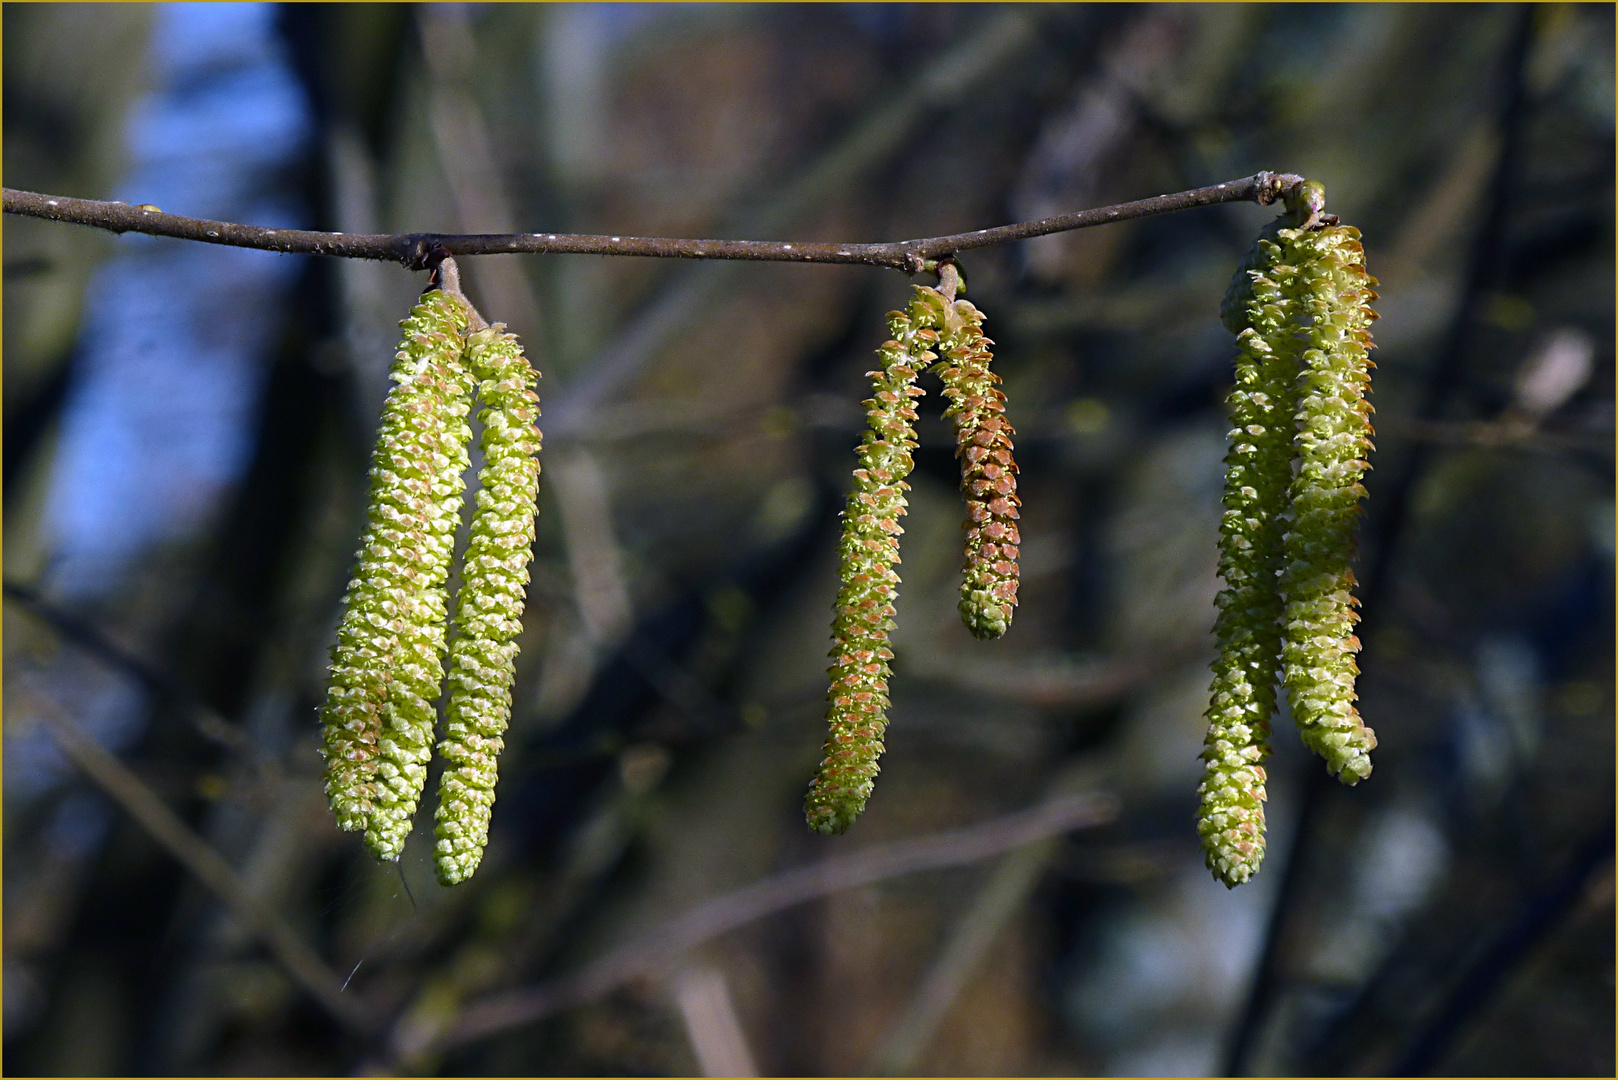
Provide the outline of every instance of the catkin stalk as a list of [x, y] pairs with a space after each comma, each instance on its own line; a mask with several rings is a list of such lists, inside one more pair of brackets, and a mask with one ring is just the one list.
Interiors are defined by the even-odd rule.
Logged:
[[528, 583], [539, 477], [540, 433], [534, 423], [539, 411], [534, 388], [537, 378], [516, 337], [498, 324], [472, 333], [465, 355], [473, 378], [477, 381], [484, 460], [454, 621], [457, 636], [449, 648], [446, 732], [438, 747], [445, 760], [436, 815], [435, 865], [440, 881], [448, 886], [466, 880], [477, 869], [486, 843], [504, 733], [509, 719], [515, 660]]
[[398, 859], [425, 781], [442, 674], [447, 580], [460, 508], [469, 434], [466, 422], [471, 383], [460, 360], [468, 318], [464, 303], [445, 291], [425, 294], [402, 325], [403, 338], [390, 375], [395, 384], [386, 399], [372, 463], [367, 525], [352, 578], [343, 601], [323, 716], [327, 795], [342, 829], [364, 832], [367, 845], [380, 860]]
[[806, 796], [805, 811], [809, 827], [826, 835], [845, 831], [863, 809], [873, 787], [887, 722], [890, 646], [898, 587], [900, 517], [906, 512], [905, 479], [913, 468], [915, 410], [911, 401], [924, 393], [914, 383], [918, 373], [933, 361], [947, 302], [936, 290], [920, 287], [906, 311], [888, 313], [890, 338], [879, 350], [879, 369], [870, 373], [874, 394], [866, 403], [868, 429], [857, 453], [859, 462], [843, 516], [843, 532], [839, 547], [841, 588], [835, 606], [827, 739], [823, 749], [823, 760]]

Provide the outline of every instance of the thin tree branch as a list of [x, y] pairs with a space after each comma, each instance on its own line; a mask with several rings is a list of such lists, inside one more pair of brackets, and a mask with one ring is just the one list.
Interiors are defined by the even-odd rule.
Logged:
[[416, 233], [358, 235], [265, 227], [192, 218], [163, 212], [153, 206], [80, 199], [4, 188], [4, 213], [83, 225], [121, 234], [129, 232], [289, 254], [307, 254], [398, 262], [412, 269], [424, 269], [435, 253], [463, 256], [506, 254], [581, 254], [671, 258], [869, 265], [919, 274], [930, 261], [966, 250], [1199, 207], [1238, 202], [1270, 204], [1301, 177], [1265, 171], [1239, 180], [1044, 219], [945, 236], [876, 244], [661, 238], [551, 233], [461, 234]]
[[1497, 992], [1536, 947], [1555, 931], [1584, 895], [1594, 874], [1614, 858], [1614, 825], [1608, 820], [1577, 852], [1567, 871], [1551, 886], [1528, 899], [1510, 924], [1488, 943], [1487, 947], [1457, 980], [1387, 1074], [1399, 1077], [1430, 1075], [1454, 1047], [1470, 1022], [1475, 1022]]
[[[656, 973], [688, 950], [763, 917], [844, 890], [911, 873], [966, 865], [1070, 831], [1097, 826], [1115, 819], [1117, 802], [1107, 794], [1091, 793], [1054, 798], [1035, 807], [969, 827], [911, 840], [874, 845], [777, 874], [713, 899], [644, 932], [580, 970], [527, 988], [494, 995], [468, 1005], [434, 1044], [439, 1049], [461, 1045], [540, 1020], [566, 1008], [594, 1000], [639, 977]], [[427, 1050], [421, 1045], [399, 1046], [393, 1050], [405, 1060]]]
[[68, 717], [53, 699], [31, 687], [31, 703], [36, 704], [46, 732], [76, 766], [202, 884], [225, 902], [235, 918], [264, 943], [289, 976], [345, 1027], [363, 1033], [374, 1031], [376, 1019], [355, 997], [343, 993], [342, 982], [282, 916], [259, 898], [220, 854], [188, 827], [144, 782]]
[[245, 754], [253, 750], [253, 740], [241, 727], [204, 703], [188, 688], [172, 677], [149, 665], [114, 642], [95, 626], [76, 615], [56, 607], [26, 585], [8, 580], [3, 583], [4, 598], [17, 604], [47, 625], [62, 638], [109, 667], [138, 682], [151, 699], [176, 703], [202, 736], [235, 752]]

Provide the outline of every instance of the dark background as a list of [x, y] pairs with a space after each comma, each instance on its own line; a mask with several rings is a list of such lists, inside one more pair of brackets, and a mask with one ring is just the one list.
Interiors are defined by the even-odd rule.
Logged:
[[[544, 375], [544, 489], [513, 716], [489, 851], [474, 880], [450, 891], [432, 882], [428, 809], [400, 867], [380, 867], [332, 822], [321, 791], [316, 714], [339, 599], [362, 522], [367, 457], [396, 329], [422, 279], [399, 268], [234, 251], [5, 219], [5, 1069], [12, 1074], [691, 1074], [741, 1060], [768, 1074], [1613, 1074], [1613, 8], [1593, 6], [171, 6], [5, 5], [5, 184], [60, 194], [156, 203], [176, 213], [349, 231], [558, 231], [856, 241], [945, 234], [1283, 169], [1321, 180], [1382, 281], [1374, 400], [1379, 430], [1362, 533], [1362, 711], [1381, 739], [1370, 781], [1340, 789], [1279, 722], [1271, 771], [1270, 860], [1255, 883], [1228, 893], [1203, 870], [1194, 833], [1231, 345], [1216, 308], [1235, 263], [1271, 210], [1217, 207], [983, 251], [961, 260], [998, 352], [1023, 471], [1023, 605], [1004, 640], [975, 643], [954, 616], [960, 517], [951, 446], [931, 380], [907, 528], [888, 751], [870, 810], [845, 838], [808, 835], [799, 808], [820, 745], [836, 527], [871, 356], [907, 282], [887, 270], [560, 257], [488, 258], [466, 267], [473, 299], [521, 334]], [[1078, 786], [1118, 795], [1116, 822], [962, 868], [898, 876], [774, 913], [554, 1017], [440, 1053], [430, 1039], [479, 997], [573, 970], [696, 903], [822, 856], [980, 822]], [[66, 720], [91, 733], [214, 848], [388, 1024], [372, 1037], [336, 1023], [215, 899], [57, 750], [47, 731]]]

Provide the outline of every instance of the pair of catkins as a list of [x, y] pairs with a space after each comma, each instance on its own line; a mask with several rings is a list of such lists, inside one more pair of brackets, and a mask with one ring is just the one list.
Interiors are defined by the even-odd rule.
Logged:
[[979, 639], [997, 638], [1007, 631], [1017, 603], [1019, 516], [1012, 434], [999, 377], [990, 371], [992, 341], [982, 334], [983, 315], [967, 300], [953, 298], [960, 279], [954, 267], [946, 263], [940, 270], [941, 290], [917, 285], [907, 309], [888, 313], [889, 340], [880, 347], [867, 409], [867, 424], [845, 509], [838, 553], [841, 586], [834, 608], [827, 735], [821, 764], [806, 798], [805, 811], [809, 827], [824, 834], [843, 833], [861, 813], [873, 787], [887, 723], [892, 634], [898, 586], [899, 539], [916, 444], [914, 399], [925, 394], [914, 382], [929, 367], [942, 377], [947, 417], [953, 421], [967, 513], [964, 568], [958, 607], [965, 626]]
[[1318, 183], [1305, 182], [1287, 194], [1287, 214], [1266, 226], [1239, 266], [1221, 307], [1222, 322], [1237, 338], [1236, 381], [1227, 401], [1232, 423], [1221, 521], [1217, 639], [1197, 825], [1206, 861], [1214, 876], [1231, 888], [1255, 874], [1265, 853], [1264, 808], [1269, 729], [1281, 685], [1301, 741], [1349, 786], [1369, 776], [1376, 736], [1358, 715], [1355, 690], [1358, 609], [1350, 563], [1371, 438], [1368, 355], [1376, 279], [1367, 274], [1359, 231], [1323, 214], [1324, 192]]
[[[444, 759], [436, 819], [435, 871], [445, 885], [464, 881], [478, 867], [486, 843], [503, 735], [508, 721], [515, 659], [529, 573], [539, 475], [536, 376], [516, 338], [498, 324], [486, 327], [457, 290], [426, 292], [405, 321], [372, 459], [367, 525], [341, 611], [323, 714], [326, 793], [342, 829], [363, 832], [367, 847], [382, 861], [397, 861], [409, 835], [432, 755], [437, 701], [447, 681], [446, 726], [437, 748]], [[469, 465], [470, 413], [475, 398], [480, 405], [482, 468], [449, 641], [449, 575], [464, 500], [463, 474]]]

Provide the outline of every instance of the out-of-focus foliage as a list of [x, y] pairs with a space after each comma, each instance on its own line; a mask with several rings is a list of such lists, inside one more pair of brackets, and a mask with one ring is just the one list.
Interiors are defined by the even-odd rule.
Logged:
[[[398, 267], [299, 260], [284, 289], [220, 299], [274, 313], [233, 485], [198, 491], [186, 524], [92, 591], [62, 577], [46, 505], [66, 450], [55, 433], [97, 372], [79, 314], [98, 257], [167, 248], [14, 217], [6, 219], [5, 1033], [8, 1070], [30, 1074], [643, 1073], [1199, 1074], [1218, 1071], [1243, 1014], [1316, 760], [1282, 718], [1272, 736], [1269, 867], [1231, 892], [1204, 870], [1194, 823], [1213, 626], [1232, 337], [1219, 323], [1221, 290], [1273, 209], [1213, 207], [967, 254], [968, 293], [991, 329], [1020, 455], [1022, 601], [1003, 639], [976, 642], [956, 613], [962, 541], [958, 466], [937, 380], [927, 376], [904, 537], [884, 771], [864, 815], [843, 838], [809, 833], [800, 806], [821, 745], [837, 531], [874, 352], [909, 283], [872, 269], [565, 257], [468, 260], [466, 286], [486, 316], [510, 323], [545, 376], [545, 460], [533, 569], [488, 849], [469, 883], [435, 884], [431, 815], [419, 811], [399, 869], [379, 867], [324, 805], [317, 717], [343, 586], [365, 518], [365, 471], [397, 330], [423, 282]], [[1379, 280], [1373, 454], [1358, 576], [1386, 567], [1366, 619], [1359, 708], [1380, 739], [1374, 776], [1313, 803], [1245, 1068], [1260, 1073], [1386, 1072], [1426, 1045], [1451, 1073], [1612, 1074], [1612, 860], [1579, 855], [1609, 835], [1613, 797], [1613, 9], [1595, 6], [1199, 5], [1195, 6], [289, 5], [262, 21], [264, 41], [307, 101], [308, 137], [242, 183], [300, 206], [306, 224], [349, 232], [531, 230], [871, 241], [944, 234], [1282, 169], [1319, 179]], [[6, 184], [112, 198], [134, 153], [181, 152], [145, 121], [148, 87], [230, 117], [239, 55], [220, 47], [178, 86], [163, 81], [205, 7], [5, 6]], [[442, 1049], [438, 1038], [480, 997], [570, 972], [700, 902], [825, 855], [978, 822], [1079, 786], [1117, 794], [1117, 821], [965, 867], [897, 876], [760, 918], [539, 1022]], [[343, 1030], [208, 893], [39, 734], [64, 714], [105, 740], [387, 1024], [375, 1039]], [[1403, 526], [1378, 550], [1399, 477], [1415, 465]], [[232, 324], [210, 316], [184, 332], [217, 344]], [[156, 390], [142, 438], [168, 439]]]

